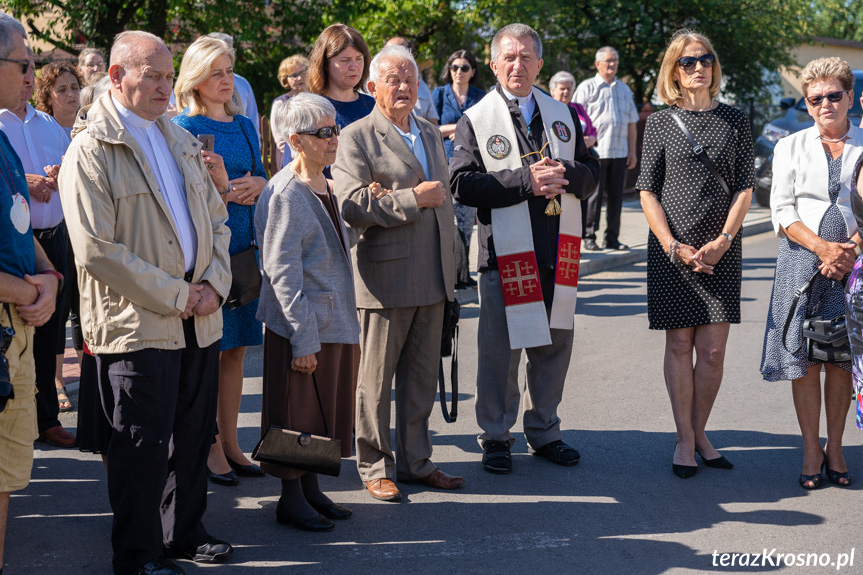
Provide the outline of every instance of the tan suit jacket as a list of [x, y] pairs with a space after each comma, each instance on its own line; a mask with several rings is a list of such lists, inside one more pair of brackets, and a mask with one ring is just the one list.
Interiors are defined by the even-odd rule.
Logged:
[[[425, 149], [430, 179], [442, 182], [448, 196], [438, 208], [418, 208], [412, 189], [426, 179], [422, 166], [391, 122], [376, 107], [370, 115], [351, 124], [341, 133], [336, 160], [332, 168], [336, 193], [341, 204], [344, 221], [362, 232], [354, 249], [354, 263], [358, 308], [389, 308], [431, 305], [445, 298], [452, 300], [455, 281], [455, 240], [454, 219], [447, 162], [440, 131], [426, 120], [414, 116]], [[374, 200], [367, 187], [375, 181], [393, 192], [378, 200]]]

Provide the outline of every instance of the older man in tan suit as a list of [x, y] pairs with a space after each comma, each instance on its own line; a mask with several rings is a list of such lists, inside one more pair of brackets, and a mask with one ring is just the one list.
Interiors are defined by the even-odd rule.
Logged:
[[[399, 46], [385, 47], [371, 62], [368, 90], [376, 98], [376, 107], [369, 116], [350, 125], [342, 135], [333, 172], [344, 220], [360, 233], [354, 259], [357, 295], [361, 326], [361, 358], [357, 396], [356, 440], [359, 473], [372, 497], [390, 502], [402, 497], [392, 479], [420, 482], [435, 488], [451, 489], [461, 486], [465, 479], [444, 474], [432, 463], [428, 421], [435, 399], [439, 349], [445, 299], [452, 300], [454, 285], [454, 244], [453, 213], [446, 160], [440, 132], [426, 121], [410, 113], [417, 99], [418, 69], [409, 51]], [[396, 403], [396, 457], [390, 447], [390, 397], [394, 375]]]

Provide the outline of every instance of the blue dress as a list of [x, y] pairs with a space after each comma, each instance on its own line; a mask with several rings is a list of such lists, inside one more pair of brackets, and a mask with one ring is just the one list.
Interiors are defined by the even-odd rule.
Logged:
[[[228, 176], [232, 180], [243, 176], [249, 171], [255, 176], [266, 178], [266, 173], [261, 161], [261, 156], [256, 132], [250, 120], [243, 115], [236, 115], [233, 122], [219, 122], [202, 115], [190, 116], [188, 108], [171, 120], [177, 125], [184, 128], [196, 137], [201, 134], [211, 134], [215, 135], [214, 152], [223, 157]], [[263, 327], [261, 322], [255, 318], [259, 300], [254, 301], [233, 310], [223, 307], [223, 336], [220, 342], [220, 352], [237, 347], [259, 345], [263, 343]], [[229, 216], [227, 224], [231, 232], [229, 254], [233, 255], [250, 247], [254, 235], [253, 222], [255, 206], [246, 206], [231, 202], [226, 205]]]
[[345, 102], [334, 100], [328, 97], [326, 98], [334, 105], [336, 112], [336, 124], [342, 129], [354, 122], [365, 117], [370, 114], [375, 105], [375, 100], [371, 96], [362, 93], [358, 93], [358, 97], [355, 101]]
[[[465, 100], [464, 107], [460, 106], [456, 97], [452, 90], [452, 84], [448, 84], [438, 87], [432, 92], [432, 101], [440, 117], [440, 125], [453, 124], [457, 123], [461, 118], [465, 111], [481, 100], [486, 94], [484, 91], [474, 86], [469, 86], [469, 90]], [[444, 138], [444, 144], [448, 162], [453, 155], [454, 147], [453, 141], [448, 138]]]

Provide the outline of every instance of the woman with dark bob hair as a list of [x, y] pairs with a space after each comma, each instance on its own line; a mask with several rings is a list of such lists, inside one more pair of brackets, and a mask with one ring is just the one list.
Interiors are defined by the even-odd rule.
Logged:
[[[740, 303], [742, 264], [742, 223], [750, 205], [754, 178], [754, 153], [748, 117], [738, 110], [716, 101], [722, 80], [719, 58], [706, 36], [683, 29], [674, 35], [664, 55], [658, 78], [657, 93], [670, 108], [650, 115], [646, 124], [640, 176], [635, 187], [640, 191], [641, 203], [649, 225], [647, 280], [647, 301], [649, 329], [665, 331], [664, 376], [677, 432], [671, 470], [680, 478], [689, 478], [697, 472], [696, 454], [708, 468], [732, 469], [732, 464], [714, 448], [704, 431], [722, 381], [725, 353], [730, 324], [741, 322]], [[707, 155], [696, 155], [678, 119]]]
[[[457, 123], [467, 109], [471, 107], [485, 96], [485, 92], [475, 86], [479, 80], [477, 61], [469, 50], [458, 50], [450, 56], [440, 76], [440, 81], [444, 84], [434, 89], [432, 96], [432, 101], [436, 108], [440, 119], [440, 129], [443, 136], [447, 160], [451, 159], [454, 148], [453, 139]], [[477, 208], [462, 205], [454, 200], [453, 205], [457, 223], [457, 235], [461, 248], [457, 253], [457, 270], [456, 285], [457, 289], [477, 286], [476, 281], [471, 278], [468, 261], [469, 247]]]
[[310, 62], [306, 75], [306, 81], [309, 92], [326, 97], [333, 105], [336, 111], [336, 123], [342, 129], [351, 123], [368, 115], [375, 106], [375, 99], [358, 91], [365, 86], [368, 79], [371, 56], [368, 46], [360, 33], [350, 26], [343, 24], [333, 24], [325, 29], [317, 39], [309, 58]]
[[35, 89], [33, 97], [36, 109], [48, 113], [63, 127], [70, 136], [80, 104], [81, 79], [77, 68], [74, 64], [67, 62], [53, 62], [41, 67], [40, 75], [36, 80]]

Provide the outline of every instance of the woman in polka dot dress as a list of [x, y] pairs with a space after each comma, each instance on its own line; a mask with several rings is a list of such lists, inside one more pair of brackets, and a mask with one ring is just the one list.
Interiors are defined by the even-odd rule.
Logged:
[[[764, 341], [761, 372], [766, 381], [791, 380], [794, 403], [803, 441], [803, 464], [798, 483], [805, 489], [817, 489], [822, 483], [822, 467], [826, 467], [828, 480], [839, 486], [850, 485], [851, 480], [842, 451], [842, 438], [852, 395], [850, 362], [832, 364], [809, 361], [806, 346], [793, 353], [802, 343], [801, 329], [804, 318], [816, 316], [832, 319], [845, 313], [844, 279], [854, 265], [854, 242], [860, 241], [850, 203], [853, 168], [863, 149], [863, 131], [850, 124], [847, 114], [854, 101], [854, 76], [848, 64], [838, 58], [822, 58], [810, 62], [801, 73], [802, 91], [815, 126], [779, 140], [774, 151], [771, 203], [772, 217], [780, 243]], [[784, 326], [795, 293], [817, 270], [821, 271], [810, 293], [801, 298], [783, 345]], [[820, 422], [822, 399], [821, 369], [825, 372], [823, 398], [827, 424], [827, 441], [823, 449], [820, 440]]]
[[[730, 469], [733, 465], [715, 450], [704, 431], [722, 380], [724, 357], [730, 323], [740, 323], [741, 249], [741, 229], [754, 186], [753, 147], [748, 118], [737, 110], [715, 101], [721, 82], [720, 62], [707, 37], [684, 29], [674, 35], [666, 51], [657, 83], [658, 94], [671, 108], [651, 115], [646, 124], [640, 176], [636, 184], [650, 228], [648, 243], [648, 316], [651, 329], [666, 330], [664, 372], [677, 433], [671, 469], [681, 478], [691, 477], [697, 472], [696, 452], [708, 467]], [[730, 189], [729, 194], [698, 157], [672, 114], [676, 112]]]

